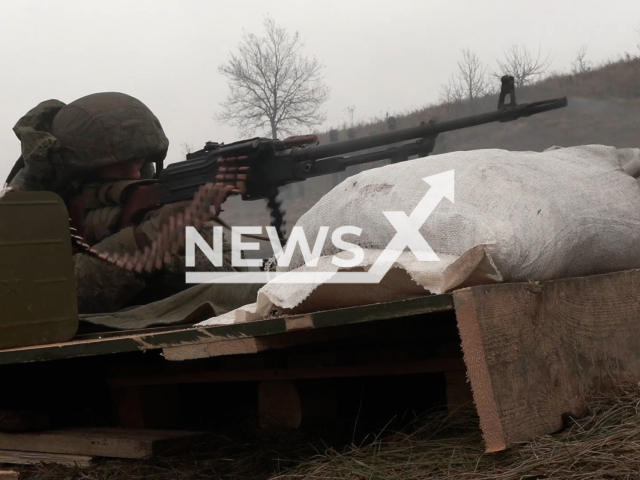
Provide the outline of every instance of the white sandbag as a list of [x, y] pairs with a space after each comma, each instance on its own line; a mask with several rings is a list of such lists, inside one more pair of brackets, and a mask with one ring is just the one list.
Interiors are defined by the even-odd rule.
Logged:
[[[594, 145], [566, 148], [553, 148], [543, 152], [515, 152], [493, 149], [450, 153], [404, 162], [366, 171], [347, 179], [328, 193], [298, 221], [311, 243], [322, 226], [329, 226], [328, 239], [336, 228], [350, 224], [362, 229], [360, 236], [346, 235], [344, 239], [365, 248], [364, 271], [370, 266], [397, 232], [383, 212], [401, 211], [409, 216], [431, 187], [421, 179], [454, 170], [455, 201], [443, 197], [419, 230], [438, 257], [440, 261], [419, 261], [411, 250], [405, 250], [393, 266], [404, 274], [390, 272], [379, 286], [268, 283], [260, 290], [257, 303], [243, 313], [243, 320], [252, 320], [251, 311], [257, 316], [273, 310], [300, 312], [377, 302], [425, 293], [440, 293], [464, 286], [503, 281], [537, 281], [610, 272], [640, 267], [640, 185], [622, 166], [640, 158], [638, 149], [619, 150], [607, 146]], [[294, 254], [288, 270], [301, 271], [340, 271], [331, 261], [335, 253], [349, 259], [350, 252], [342, 252], [327, 240], [317, 266], [307, 267], [298, 249]]]
[[622, 166], [625, 172], [638, 180], [640, 177], [640, 149], [634, 148], [627, 148], [623, 149], [618, 149], [618, 153], [620, 160]]

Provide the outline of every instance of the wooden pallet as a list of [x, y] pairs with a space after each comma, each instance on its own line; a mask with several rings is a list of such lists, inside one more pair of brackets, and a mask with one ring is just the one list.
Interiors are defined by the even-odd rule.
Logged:
[[282, 336], [312, 330], [320, 332], [332, 327], [352, 325], [430, 313], [453, 311], [453, 301], [450, 294], [419, 297], [412, 299], [355, 307], [344, 308], [302, 315], [288, 315], [256, 322], [202, 327], [183, 327], [150, 329], [136, 332], [122, 332], [95, 334], [78, 337], [68, 342], [19, 348], [0, 350], [0, 365], [47, 361], [70, 358], [135, 352], [162, 351], [166, 358], [172, 360], [187, 360], [218, 355], [230, 355], [240, 353], [255, 353], [259, 351], [282, 347], [290, 344], [289, 339], [282, 341]]
[[563, 414], [568, 413], [577, 416], [584, 415], [590, 395], [608, 391], [620, 381], [640, 381], [640, 270], [630, 270], [616, 273], [536, 283], [517, 283], [472, 287], [456, 291], [453, 295], [467, 370], [488, 451], [499, 451], [537, 436], [556, 432], [563, 427]]
[[[107, 335], [103, 338], [88, 338], [63, 344], [0, 351], [0, 364], [21, 363], [111, 353], [154, 350], [162, 351], [172, 368], [158, 373], [131, 373], [111, 379], [111, 387], [123, 389], [189, 383], [238, 380], [243, 381], [286, 382], [300, 378], [330, 378], [369, 374], [408, 373], [419, 371], [448, 371], [447, 386], [460, 391], [456, 403], [465, 403], [465, 370], [469, 380], [488, 451], [497, 451], [562, 428], [564, 413], [584, 414], [590, 395], [610, 389], [617, 381], [640, 379], [640, 269], [607, 274], [536, 283], [515, 283], [480, 286], [457, 290], [451, 295], [436, 295], [409, 300], [294, 316], [287, 316], [250, 323], [163, 331]], [[244, 368], [216, 368], [205, 370], [182, 371], [177, 367], [199, 361], [257, 359], [256, 353], [314, 343], [321, 344], [341, 333], [350, 334], [359, 325], [394, 324], [404, 317], [422, 318], [435, 325], [441, 321], [434, 314], [450, 315], [453, 307], [464, 353], [464, 364], [448, 364], [446, 357], [414, 359], [393, 365], [385, 361], [365, 367], [361, 365], [309, 365], [298, 367], [291, 362], [287, 370], [268, 367]], [[270, 401], [274, 390], [265, 389], [265, 405], [278, 404]]]

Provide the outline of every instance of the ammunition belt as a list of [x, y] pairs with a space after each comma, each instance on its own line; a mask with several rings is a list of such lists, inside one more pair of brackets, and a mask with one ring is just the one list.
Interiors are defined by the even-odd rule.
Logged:
[[71, 234], [72, 242], [79, 250], [130, 271], [141, 273], [145, 272], [149, 274], [162, 269], [164, 264], [172, 265], [174, 259], [185, 245], [185, 226], [192, 226], [199, 232], [205, 223], [217, 218], [221, 210], [221, 206], [230, 192], [238, 192], [233, 185], [216, 185], [212, 183], [207, 183], [201, 187], [194, 197], [193, 201], [181, 212], [170, 217], [162, 226], [161, 230], [151, 244], [142, 250], [137, 250], [133, 253], [117, 254], [99, 251], [92, 247], [72, 229]]

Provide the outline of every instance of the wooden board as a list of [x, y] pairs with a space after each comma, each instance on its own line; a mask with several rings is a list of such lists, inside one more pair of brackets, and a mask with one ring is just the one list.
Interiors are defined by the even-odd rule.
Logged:
[[172, 373], [166, 373], [144, 376], [114, 377], [109, 379], [109, 386], [114, 387], [125, 387], [149, 385], [167, 385], [201, 383], [218, 382], [236, 382], [281, 380], [337, 378], [392, 375], [401, 375], [453, 371], [459, 371], [464, 372], [465, 366], [463, 360], [456, 358], [449, 359], [426, 359], [400, 363], [390, 363], [300, 368], [265, 369], [226, 371], [203, 371]]
[[58, 454], [53, 454], [37, 452], [11, 451], [9, 450], [0, 450], [0, 464], [12, 464], [16, 465], [31, 464], [51, 463], [70, 466], [85, 467], [91, 465], [93, 458], [89, 456], [70, 455]]
[[458, 290], [453, 294], [458, 324], [461, 336], [465, 362], [488, 451], [499, 451], [519, 442], [562, 429], [562, 413], [584, 414], [589, 395], [609, 389], [617, 380], [640, 380], [640, 269], [610, 274], [561, 280], [542, 283], [517, 283], [475, 287]]
[[[218, 343], [247, 338], [263, 337], [297, 331], [323, 328], [403, 317], [419, 314], [453, 310], [453, 303], [451, 295], [433, 295], [413, 299], [356, 307], [345, 308], [304, 315], [292, 315], [248, 323], [205, 327], [178, 328], [174, 330], [161, 329], [155, 332], [141, 332], [134, 334], [107, 334], [103, 336], [92, 335], [88, 338], [64, 343], [21, 348], [0, 351], [0, 365], [40, 361], [138, 351], [158, 350], [173, 347], [184, 347], [189, 345]], [[172, 358], [195, 358], [184, 353], [183, 349]], [[208, 347], [202, 350], [206, 353]]]
[[111, 398], [114, 409], [115, 425], [126, 428], [168, 429], [177, 428], [183, 424], [180, 406], [180, 397], [178, 389], [167, 386], [146, 386], [142, 387], [134, 386], [133, 387], [117, 388], [111, 388]]
[[282, 429], [298, 429], [302, 421], [302, 409], [300, 396], [296, 388], [292, 382], [287, 380], [264, 381], [259, 385], [258, 392], [259, 414], [261, 426]]
[[170, 361], [180, 361], [243, 354], [253, 354], [269, 350], [281, 349], [293, 346], [315, 343], [333, 341], [345, 338], [349, 338], [352, 334], [351, 330], [335, 328], [314, 329], [299, 331], [290, 331], [286, 333], [257, 337], [242, 338], [220, 341], [215, 340], [198, 343], [191, 343], [184, 345], [163, 348], [163, 356]]
[[77, 429], [15, 434], [0, 433], [0, 449], [60, 454], [138, 459], [149, 457], [173, 449], [188, 445], [190, 441], [203, 434], [199, 433], [164, 430], [128, 430], [112, 428], [101, 428], [97, 429]]
[[0, 470], [0, 480], [18, 480], [19, 478], [19, 472], [11, 470]]

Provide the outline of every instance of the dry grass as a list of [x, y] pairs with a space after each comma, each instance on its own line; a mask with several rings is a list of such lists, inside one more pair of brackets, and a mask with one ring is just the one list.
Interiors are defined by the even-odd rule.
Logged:
[[[640, 57], [627, 56], [605, 62], [588, 72], [576, 74], [553, 73], [544, 79], [517, 90], [516, 94], [518, 102], [534, 101], [538, 99], [566, 96], [574, 98], [585, 98], [597, 100], [622, 99], [640, 99], [640, 85], [637, 80], [640, 75]], [[477, 100], [477, 105], [474, 112], [466, 101], [456, 104], [434, 104], [410, 111], [392, 113], [397, 119], [399, 128], [408, 128], [419, 124], [432, 118], [446, 119], [495, 109], [497, 101], [497, 90]], [[357, 122], [354, 127], [359, 137], [388, 130], [385, 117], [381, 116]], [[321, 143], [329, 142], [328, 132], [320, 132]], [[339, 129], [340, 139], [347, 139], [346, 129]], [[494, 81], [499, 87], [499, 79]]]
[[140, 479], [173, 480], [224, 479], [246, 480], [267, 479], [296, 465], [306, 456], [310, 456], [318, 452], [317, 448], [322, 445], [296, 435], [268, 434], [247, 428], [240, 428], [231, 435], [214, 435], [192, 446], [190, 452], [144, 460], [130, 460], [104, 459], [89, 467], [75, 467], [56, 465], [22, 466], [20, 479], [25, 480], [131, 480]]
[[280, 480], [317, 480], [324, 479], [365, 480], [409, 480], [446, 479], [469, 480], [568, 479], [623, 479], [640, 478], [640, 386], [626, 386], [617, 393], [593, 399], [590, 415], [578, 420], [570, 420], [570, 425], [561, 433], [542, 437], [513, 449], [496, 454], [484, 454], [478, 430], [473, 427], [430, 422], [409, 433], [398, 433], [387, 438], [381, 438], [366, 446], [340, 453], [331, 451], [303, 463], [285, 474], [273, 478]]
[[343, 449], [322, 448], [322, 441], [309, 442], [308, 438], [248, 432], [230, 437], [218, 436], [197, 447], [189, 455], [171, 456], [142, 462], [109, 460], [85, 469], [50, 466], [22, 468], [22, 479], [41, 480], [81, 479], [85, 480], [158, 479], [186, 479], [353, 480], [401, 480], [455, 479], [462, 480], [577, 479], [640, 479], [640, 385], [621, 387], [616, 393], [595, 398], [591, 403], [590, 413], [582, 419], [570, 419], [566, 428], [560, 433], [541, 437], [505, 452], [485, 455], [478, 426], [470, 417], [454, 422], [437, 415], [418, 421], [397, 433], [383, 432], [357, 446], [351, 445]]

